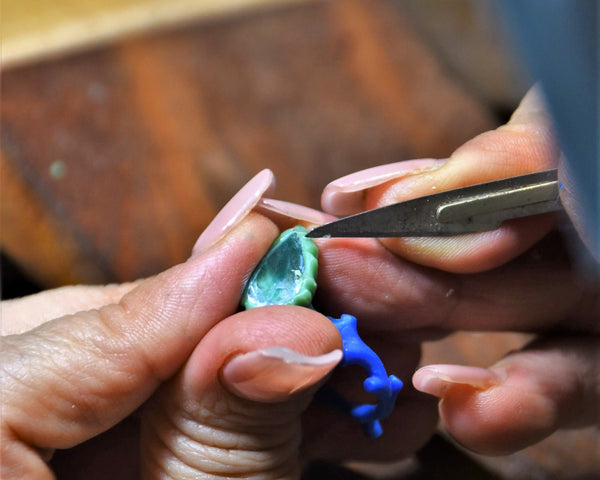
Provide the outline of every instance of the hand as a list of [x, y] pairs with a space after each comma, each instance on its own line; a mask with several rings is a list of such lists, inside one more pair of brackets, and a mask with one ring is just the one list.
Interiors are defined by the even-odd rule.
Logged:
[[[548, 235], [556, 224], [556, 215], [548, 214], [506, 222], [494, 231], [447, 238], [333, 239], [321, 241], [320, 311], [353, 313], [371, 336], [400, 341], [398, 346], [379, 347], [393, 357], [410, 339], [459, 330], [507, 330], [537, 332], [542, 336], [521, 351], [513, 352], [488, 369], [449, 365], [425, 366], [414, 375], [415, 388], [443, 399], [438, 410], [446, 428], [460, 443], [476, 451], [488, 453], [508, 453], [537, 442], [559, 428], [575, 427], [598, 422], [600, 345], [597, 335], [600, 331], [600, 295], [597, 280], [583, 276], [573, 265], [556, 235]], [[337, 180], [325, 189], [322, 201], [325, 210], [336, 215], [344, 215], [447, 189], [557, 167], [560, 155], [552, 134], [550, 121], [535, 91], [528, 94], [507, 125], [481, 135], [459, 148], [448, 160], [416, 160], [372, 169]], [[567, 209], [573, 204], [567, 181], [561, 193]]]
[[241, 225], [216, 246], [153, 278], [133, 284], [100, 288], [88, 287], [70, 287], [2, 304], [3, 334], [15, 334], [3, 337], [0, 358], [3, 398], [2, 433], [2, 478], [43, 478], [51, 476], [42, 458], [56, 449], [67, 449], [98, 435], [123, 420], [145, 402], [161, 384], [177, 373], [204, 335], [217, 323], [236, 311], [243, 282], [262, 256], [277, 233], [276, 226], [257, 214]]
[[[133, 478], [142, 470], [144, 478], [213, 475], [271, 478], [297, 478], [303, 460], [322, 456], [341, 427], [347, 431], [347, 445], [337, 445], [336, 456], [345, 459], [369, 443], [356, 423], [319, 405], [309, 410], [305, 443], [301, 445], [300, 417], [316, 391], [340, 359], [340, 337], [333, 324], [320, 313], [301, 307], [272, 307], [236, 313], [243, 284], [278, 232], [276, 224], [261, 215], [250, 212], [263, 194], [270, 189], [273, 179], [269, 171], [260, 173], [232, 199], [197, 242], [191, 259], [152, 278], [129, 284], [100, 287], [68, 287], [2, 303], [3, 334], [0, 364], [4, 410], [1, 421], [2, 478], [52, 478], [47, 462], [58, 448], [62, 450], [51, 463], [61, 478]], [[427, 439], [435, 425], [433, 403], [411, 401], [409, 396], [401, 412], [414, 419], [414, 428], [393, 448], [400, 456], [412, 452]], [[407, 375], [415, 368], [419, 351], [410, 348], [395, 363]], [[359, 386], [361, 377], [352, 377], [351, 386]], [[339, 422], [333, 430], [328, 425]]]

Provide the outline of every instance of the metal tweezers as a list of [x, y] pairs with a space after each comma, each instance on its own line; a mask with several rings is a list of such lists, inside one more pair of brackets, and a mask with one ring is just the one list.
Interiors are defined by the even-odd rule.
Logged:
[[496, 229], [505, 220], [562, 210], [562, 206], [559, 195], [560, 186], [556, 169], [508, 178], [446, 191], [397, 203], [343, 218], [314, 228], [307, 236], [314, 238], [341, 237], [406, 237], [453, 236]]

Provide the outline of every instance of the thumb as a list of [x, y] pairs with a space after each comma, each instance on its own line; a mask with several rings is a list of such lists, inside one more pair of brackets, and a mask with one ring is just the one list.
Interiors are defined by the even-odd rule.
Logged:
[[161, 382], [172, 376], [180, 367], [206, 332], [219, 321], [235, 312], [245, 279], [256, 265], [277, 234], [276, 225], [260, 215], [251, 214], [213, 247], [164, 273], [140, 283], [117, 303], [96, 310], [79, 313], [47, 322], [25, 334], [3, 337], [0, 355], [0, 376], [3, 394], [2, 441], [3, 468], [10, 468], [11, 462], [26, 473], [23, 478], [39, 478], [47, 470], [32, 448], [66, 448], [79, 443], [111, 427], [142, 404]]
[[142, 431], [142, 462], [145, 478], [196, 478], [203, 474], [223, 478], [299, 478], [300, 415], [312, 398], [318, 386], [341, 359], [341, 339], [333, 323], [319, 313], [302, 307], [272, 306], [241, 312], [219, 323], [202, 340], [179, 375], [159, 392], [145, 413]]

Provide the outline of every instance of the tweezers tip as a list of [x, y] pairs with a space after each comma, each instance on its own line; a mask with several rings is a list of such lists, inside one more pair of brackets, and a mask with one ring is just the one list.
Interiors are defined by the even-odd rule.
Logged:
[[329, 233], [325, 232], [323, 232], [324, 228], [318, 227], [317, 227], [307, 233], [305, 237], [312, 238], [330, 238], [333, 236]]

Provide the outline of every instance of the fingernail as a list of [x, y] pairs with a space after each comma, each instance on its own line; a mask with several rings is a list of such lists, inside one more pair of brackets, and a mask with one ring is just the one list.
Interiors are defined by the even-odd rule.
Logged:
[[200, 236], [193, 247], [192, 256], [195, 256], [207, 250], [225, 235], [256, 206], [262, 195], [272, 190], [274, 187], [275, 182], [273, 174], [270, 169], [264, 169], [256, 175], [237, 192], [231, 199], [221, 210]]
[[304, 206], [288, 202], [267, 198], [261, 198], [256, 206], [255, 210], [269, 217], [279, 225], [293, 226], [300, 223], [305, 226], [316, 225], [320, 225], [338, 219], [335, 216]]
[[364, 191], [392, 180], [437, 169], [447, 162], [447, 159], [419, 159], [394, 163], [375, 167], [354, 173], [340, 178], [327, 185], [322, 193], [321, 202], [324, 211], [336, 215], [343, 216], [359, 212], [363, 209]]
[[338, 349], [323, 355], [315, 357], [304, 355], [284, 347], [272, 347], [239, 355], [228, 362], [222, 370], [222, 380], [231, 391], [239, 395], [252, 400], [266, 402], [283, 401], [296, 392], [307, 388], [316, 384], [332, 371], [342, 358], [342, 351]]
[[468, 366], [450, 365], [430, 365], [420, 369], [414, 374], [412, 380], [414, 386], [417, 390], [442, 398], [449, 386], [454, 385], [467, 385], [479, 390], [485, 390], [501, 383], [505, 380], [505, 376], [497, 372], [482, 368]]

